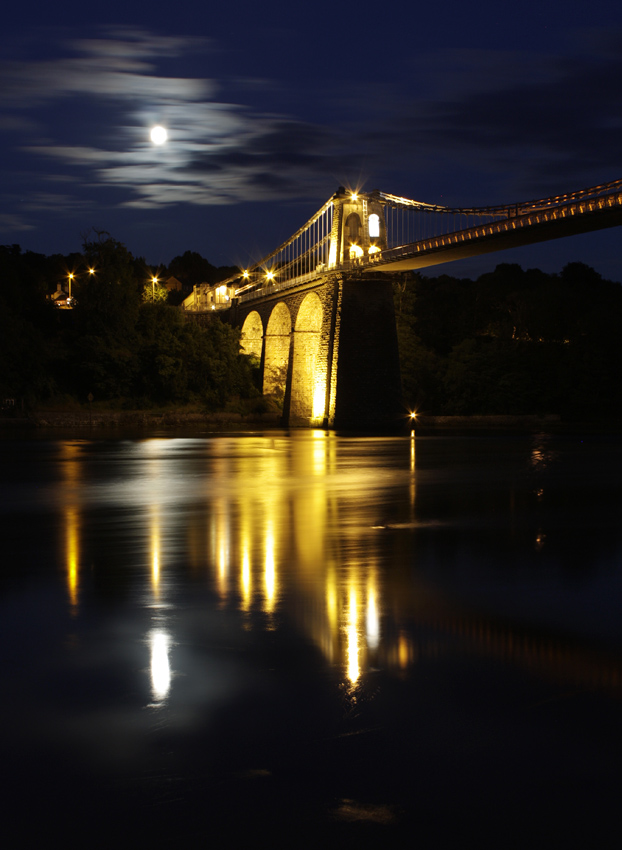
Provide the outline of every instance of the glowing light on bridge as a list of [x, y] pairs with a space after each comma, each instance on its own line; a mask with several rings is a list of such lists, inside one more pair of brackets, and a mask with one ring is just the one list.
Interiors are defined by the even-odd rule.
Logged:
[[316, 383], [313, 396], [312, 415], [312, 424], [322, 424], [324, 419], [326, 402], [326, 375], [316, 375]]

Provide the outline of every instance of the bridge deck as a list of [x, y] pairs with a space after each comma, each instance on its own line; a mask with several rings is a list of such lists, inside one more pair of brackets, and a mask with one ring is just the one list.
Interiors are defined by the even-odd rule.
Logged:
[[582, 201], [520, 215], [434, 237], [412, 244], [386, 250], [377, 255], [378, 259], [371, 264], [367, 262], [354, 264], [363, 272], [396, 271], [419, 269], [447, 262], [492, 252], [597, 230], [622, 225], [622, 193], [617, 192], [595, 199]]

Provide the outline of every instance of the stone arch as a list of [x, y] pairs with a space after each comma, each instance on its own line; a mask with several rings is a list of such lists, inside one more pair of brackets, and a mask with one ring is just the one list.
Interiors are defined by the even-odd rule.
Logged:
[[268, 321], [265, 340], [265, 353], [263, 391], [263, 395], [272, 395], [281, 403], [285, 394], [289, 361], [290, 340], [292, 327], [290, 311], [284, 302], [279, 302], [273, 310]]
[[325, 414], [326, 379], [326, 369], [320, 369], [319, 358], [323, 312], [322, 302], [316, 292], [310, 292], [304, 297], [297, 314], [294, 336], [290, 412], [290, 421], [302, 421], [313, 424], [321, 424]]
[[358, 242], [361, 232], [361, 221], [360, 217], [357, 213], [353, 212], [348, 215], [345, 223], [346, 237], [349, 243], [354, 243]]
[[263, 326], [261, 318], [257, 311], [252, 311], [246, 318], [242, 328], [240, 340], [240, 352], [249, 355], [253, 355], [259, 359], [261, 359], [263, 340]]

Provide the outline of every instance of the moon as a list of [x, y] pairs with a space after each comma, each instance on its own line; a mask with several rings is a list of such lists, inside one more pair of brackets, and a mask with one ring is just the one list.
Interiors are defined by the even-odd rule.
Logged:
[[160, 145], [164, 144], [167, 140], [168, 136], [167, 130], [159, 125], [152, 128], [150, 134], [151, 141], [156, 145]]

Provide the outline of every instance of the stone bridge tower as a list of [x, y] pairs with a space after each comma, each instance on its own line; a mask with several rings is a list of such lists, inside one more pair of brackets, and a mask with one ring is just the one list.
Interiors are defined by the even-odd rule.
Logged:
[[361, 260], [367, 262], [386, 245], [384, 214], [381, 204], [371, 195], [355, 196], [340, 189], [335, 196], [327, 264], [318, 264], [313, 275], [281, 290], [275, 287], [256, 290], [251, 298], [233, 302], [231, 321], [242, 328], [241, 349], [260, 358], [264, 394], [283, 402], [283, 424], [348, 429], [384, 429], [395, 427], [403, 417], [398, 351], [391, 279], [388, 275], [363, 273], [356, 268]]

